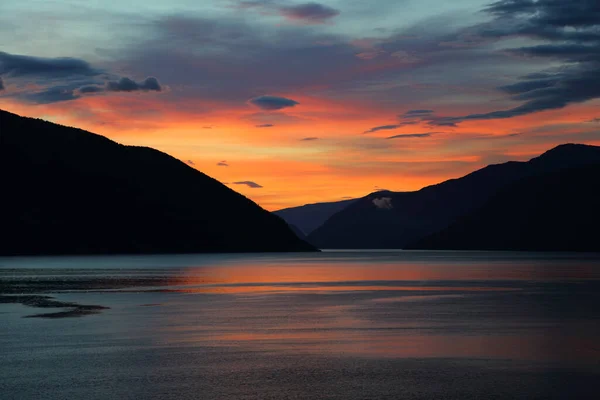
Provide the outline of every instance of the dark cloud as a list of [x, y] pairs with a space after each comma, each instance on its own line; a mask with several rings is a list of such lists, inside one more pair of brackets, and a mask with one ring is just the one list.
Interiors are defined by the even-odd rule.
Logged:
[[22, 94], [20, 98], [28, 102], [36, 104], [47, 104], [65, 101], [69, 101], [74, 100], [80, 98], [80, 96], [76, 94], [73, 89], [66, 87], [56, 86], [58, 87], [53, 87], [37, 92]]
[[36, 104], [45, 104], [64, 101], [75, 100], [86, 94], [99, 93], [109, 91], [161, 91], [162, 89], [157, 79], [153, 77], [146, 78], [142, 83], [138, 83], [128, 78], [123, 78], [107, 82], [106, 79], [119, 77], [94, 68], [84, 60], [72, 58], [46, 58], [11, 54], [4, 52], [0, 52], [0, 75], [4, 75], [24, 83], [30, 82], [34, 78], [37, 87], [33, 89], [20, 90], [10, 94], [17, 99]]
[[233, 182], [233, 184], [240, 185], [245, 185], [251, 188], [262, 188], [264, 187], [252, 181], [240, 181], [238, 182]]
[[4, 90], [5, 88], [2, 78], [0, 76], [0, 91]]
[[400, 116], [400, 118], [407, 119], [421, 117], [427, 116], [432, 114], [433, 110], [418, 109], [416, 110], [410, 110]]
[[287, 114], [279, 110], [270, 110], [268, 111], [263, 111], [244, 115], [240, 117], [240, 119], [249, 121], [258, 125], [270, 124], [277, 125], [283, 125], [297, 123], [301, 122], [305, 122], [308, 120], [305, 118]]
[[454, 128], [458, 126], [458, 123], [462, 121], [464, 119], [452, 117], [433, 117], [428, 120], [428, 124], [433, 126], [442, 127], [449, 127]]
[[256, 125], [257, 128], [267, 128], [275, 126], [272, 124], [259, 124], [261, 125]]
[[228, 167], [229, 167], [229, 165], [226, 160], [224, 160], [216, 164], [217, 166]]
[[543, 111], [563, 108], [574, 103], [580, 103], [600, 97], [600, 65], [587, 69], [591, 66], [579, 66], [571, 68], [565, 77], [556, 82], [548, 84], [533, 81], [528, 84], [513, 85], [510, 89], [514, 94], [511, 98], [515, 100], [525, 101], [521, 105], [511, 109], [478, 114], [474, 114], [458, 117], [442, 117], [431, 119], [430, 124], [437, 126], [453, 126], [461, 122], [471, 120], [481, 120], [504, 119], [521, 116]]
[[118, 81], [109, 81], [106, 86], [106, 91], [121, 92], [144, 91], [161, 91], [162, 88], [157, 79], [153, 77], [148, 77], [142, 83], [138, 83], [127, 77], [123, 77]]
[[85, 61], [73, 58], [45, 58], [10, 54], [5, 52], [0, 52], [0, 75], [7, 75], [13, 77], [40, 76], [52, 78], [76, 76], [93, 76], [101, 74], [101, 72], [93, 68]]
[[300, 141], [314, 141], [320, 139], [317, 137], [307, 137], [300, 139]]
[[280, 13], [289, 20], [305, 24], [322, 24], [340, 14], [340, 11], [318, 3], [306, 3], [293, 6], [285, 7], [280, 8]]
[[[178, 16], [157, 19], [152, 26], [153, 30], [144, 43], [132, 43], [122, 52], [115, 51], [113, 56], [121, 61], [124, 69], [140, 73], [151, 65], [153, 74], [174, 87], [180, 87], [176, 94], [178, 99], [196, 99], [200, 94], [222, 102], [239, 103], [240, 99], [250, 99], [260, 94], [293, 93], [309, 85], [330, 85], [336, 81], [348, 82], [348, 76], [339, 74], [340, 70], [350, 70], [360, 62], [354, 56], [356, 49], [344, 38], [298, 26], [259, 24], [235, 18], [224, 17], [218, 20]], [[277, 123], [269, 120], [264, 123]]]
[[543, 89], [551, 87], [555, 85], [559, 82], [560, 78], [553, 78], [545, 77], [540, 79], [533, 79], [520, 82], [513, 84], [500, 87], [499, 89], [509, 94], [514, 95], [540, 89]]
[[393, 139], [412, 138], [421, 138], [430, 137], [430, 136], [435, 133], [420, 133], [416, 134], [401, 134], [385, 138], [388, 139]]
[[499, 17], [510, 18], [518, 17], [523, 15], [531, 19], [530, 25], [541, 27], [550, 27], [563, 28], [568, 27], [579, 28], [593, 26], [597, 25], [600, 20], [600, 3], [594, 0], [500, 0], [489, 5], [486, 9], [486, 11]]
[[188, 164], [192, 166], [195, 166], [195, 163], [191, 160], [188, 160], [186, 161], [187, 163]]
[[511, 95], [511, 100], [520, 101], [520, 105], [510, 109], [455, 117], [437, 117], [431, 118], [430, 124], [448, 126], [470, 120], [486, 120], [511, 118], [549, 110], [560, 109], [570, 105], [600, 98], [600, 2], [592, 0], [502, 0], [491, 4], [486, 10], [497, 18], [493, 21], [480, 27], [481, 35], [498, 39], [521, 37], [546, 40], [551, 43], [508, 49], [509, 53], [523, 57], [545, 59], [564, 63], [559, 72], [542, 71], [522, 77], [521, 81], [514, 84], [498, 88]]
[[297, 101], [290, 99], [282, 97], [272, 96], [264, 95], [266, 96], [260, 96], [249, 100], [250, 103], [256, 106], [261, 109], [266, 110], [278, 110], [294, 106], [299, 104]]
[[83, 94], [92, 93], [97, 93], [102, 92], [106, 89], [104, 87], [96, 85], [87, 85], [89, 86], [84, 86], [80, 88], [79, 87], [79, 92]]
[[362, 133], [366, 134], [375, 132], [383, 130], [391, 130], [396, 129], [402, 126], [403, 125], [397, 124], [393, 125], [386, 125], [374, 127]]
[[294, 5], [282, 5], [283, 1], [271, 0], [242, 0], [235, 3], [232, 7], [240, 9], [258, 9], [262, 14], [271, 15], [280, 15], [293, 22], [306, 25], [319, 24], [323, 24], [340, 14], [340, 11], [331, 7], [315, 2], [310, 2]]

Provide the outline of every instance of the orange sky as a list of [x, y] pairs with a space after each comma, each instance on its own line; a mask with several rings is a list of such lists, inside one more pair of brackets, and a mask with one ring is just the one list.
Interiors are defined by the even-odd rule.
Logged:
[[[367, 134], [361, 133], [391, 117], [375, 110], [365, 110], [364, 105], [329, 103], [317, 99], [299, 98], [301, 105], [286, 114], [298, 118], [292, 123], [266, 128], [255, 128], [256, 122], [245, 119], [255, 111], [246, 104], [234, 109], [223, 109], [200, 116], [161, 103], [160, 95], [151, 97], [134, 94], [124, 94], [117, 97], [90, 97], [75, 102], [30, 106], [4, 100], [0, 102], [0, 108], [23, 115], [47, 119], [61, 124], [83, 128], [125, 144], [149, 146], [166, 152], [184, 161], [193, 161], [193, 167], [227, 184], [267, 209], [272, 210], [314, 202], [340, 200], [345, 197], [360, 197], [380, 188], [398, 191], [416, 189], [468, 173], [489, 163], [511, 160], [526, 160], [556, 145], [570, 141], [600, 144], [600, 135], [580, 133], [586, 128], [594, 128], [594, 124], [585, 122], [595, 117], [598, 103], [545, 112], [523, 117], [503, 120], [466, 122], [455, 128], [434, 129], [439, 132], [427, 138], [384, 139], [397, 134], [431, 132], [431, 127], [421, 124]], [[541, 126], [559, 126], [558, 131], [533, 133], [509, 138], [508, 134], [533, 131]], [[139, 109], [140, 117], [113, 112], [124, 102], [129, 104], [128, 112], [133, 114]], [[264, 187], [254, 188], [230, 183], [251, 180]], [[360, 107], [360, 118], [347, 118], [355, 112]], [[318, 137], [317, 140], [301, 141], [307, 137]], [[216, 165], [225, 160], [228, 167]], [[154, 116], [150, 110], [161, 110]], [[319, 115], [324, 108], [328, 112]]]
[[461, 176], [489, 164], [531, 158], [561, 143], [600, 144], [600, 77], [598, 64], [600, 21], [581, 16], [596, 15], [598, 5], [587, 0], [563, 0], [523, 2], [504, 0], [416, 1], [374, 0], [369, 2], [252, 1], [131, 0], [127, 2], [102, 2], [21, 0], [0, 3], [0, 109], [86, 129], [125, 144], [150, 146], [168, 153], [233, 188], [270, 210], [316, 202], [363, 196], [380, 189], [411, 190]]

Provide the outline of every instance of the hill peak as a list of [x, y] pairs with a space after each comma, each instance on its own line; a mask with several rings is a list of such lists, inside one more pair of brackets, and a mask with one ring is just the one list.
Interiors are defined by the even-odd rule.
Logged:
[[567, 159], [572, 159], [575, 157], [581, 160], [581, 157], [593, 157], [597, 158], [600, 153], [600, 146], [572, 143], [565, 143], [557, 146], [532, 159], [532, 160], [546, 160], [550, 159], [554, 160]]

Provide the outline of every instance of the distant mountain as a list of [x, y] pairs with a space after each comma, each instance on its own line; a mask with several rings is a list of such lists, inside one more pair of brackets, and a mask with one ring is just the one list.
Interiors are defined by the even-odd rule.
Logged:
[[289, 228], [295, 233], [297, 237], [304, 241], [307, 241], [307, 237], [297, 226], [290, 224], [288, 224]]
[[407, 247], [421, 249], [474, 250], [519, 250], [542, 251], [600, 251], [600, 210], [598, 201], [600, 192], [600, 164], [565, 170], [522, 180], [503, 189], [486, 202], [481, 208], [460, 219], [441, 231], [426, 237]]
[[0, 111], [0, 179], [2, 186], [0, 201], [0, 221], [4, 234], [0, 244], [0, 255], [155, 253], [239, 252], [312, 251], [314, 247], [298, 239], [283, 220], [261, 208], [250, 200], [165, 153], [149, 148], [120, 145], [104, 137], [81, 130]]
[[329, 218], [336, 213], [342, 210], [349, 205], [356, 201], [356, 199], [351, 199], [335, 202], [327, 202], [311, 204], [274, 211], [273, 213], [284, 219], [288, 223], [297, 227], [306, 235], [310, 234], [314, 230], [319, 227]]
[[373, 193], [353, 203], [327, 220], [323, 225], [308, 235], [309, 242], [320, 248], [403, 248], [408, 244], [447, 227], [460, 217], [468, 214], [477, 208], [502, 188], [521, 179], [564, 169], [593, 164], [600, 162], [600, 147], [575, 144], [565, 144], [557, 147], [527, 162], [511, 162], [489, 166], [458, 179], [454, 179], [413, 192], [381, 192]]

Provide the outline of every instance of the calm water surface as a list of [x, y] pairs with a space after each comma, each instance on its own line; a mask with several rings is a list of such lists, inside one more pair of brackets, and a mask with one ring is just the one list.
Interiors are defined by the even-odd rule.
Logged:
[[119, 257], [0, 258], [0, 292], [5, 298], [25, 293], [47, 295], [58, 301], [104, 306], [110, 309], [68, 318], [59, 318], [66, 309], [33, 307], [20, 304], [0, 304], [0, 399], [484, 399], [538, 399], [597, 398], [600, 387], [600, 255], [463, 252], [338, 252], [314, 254], [143, 256]]

